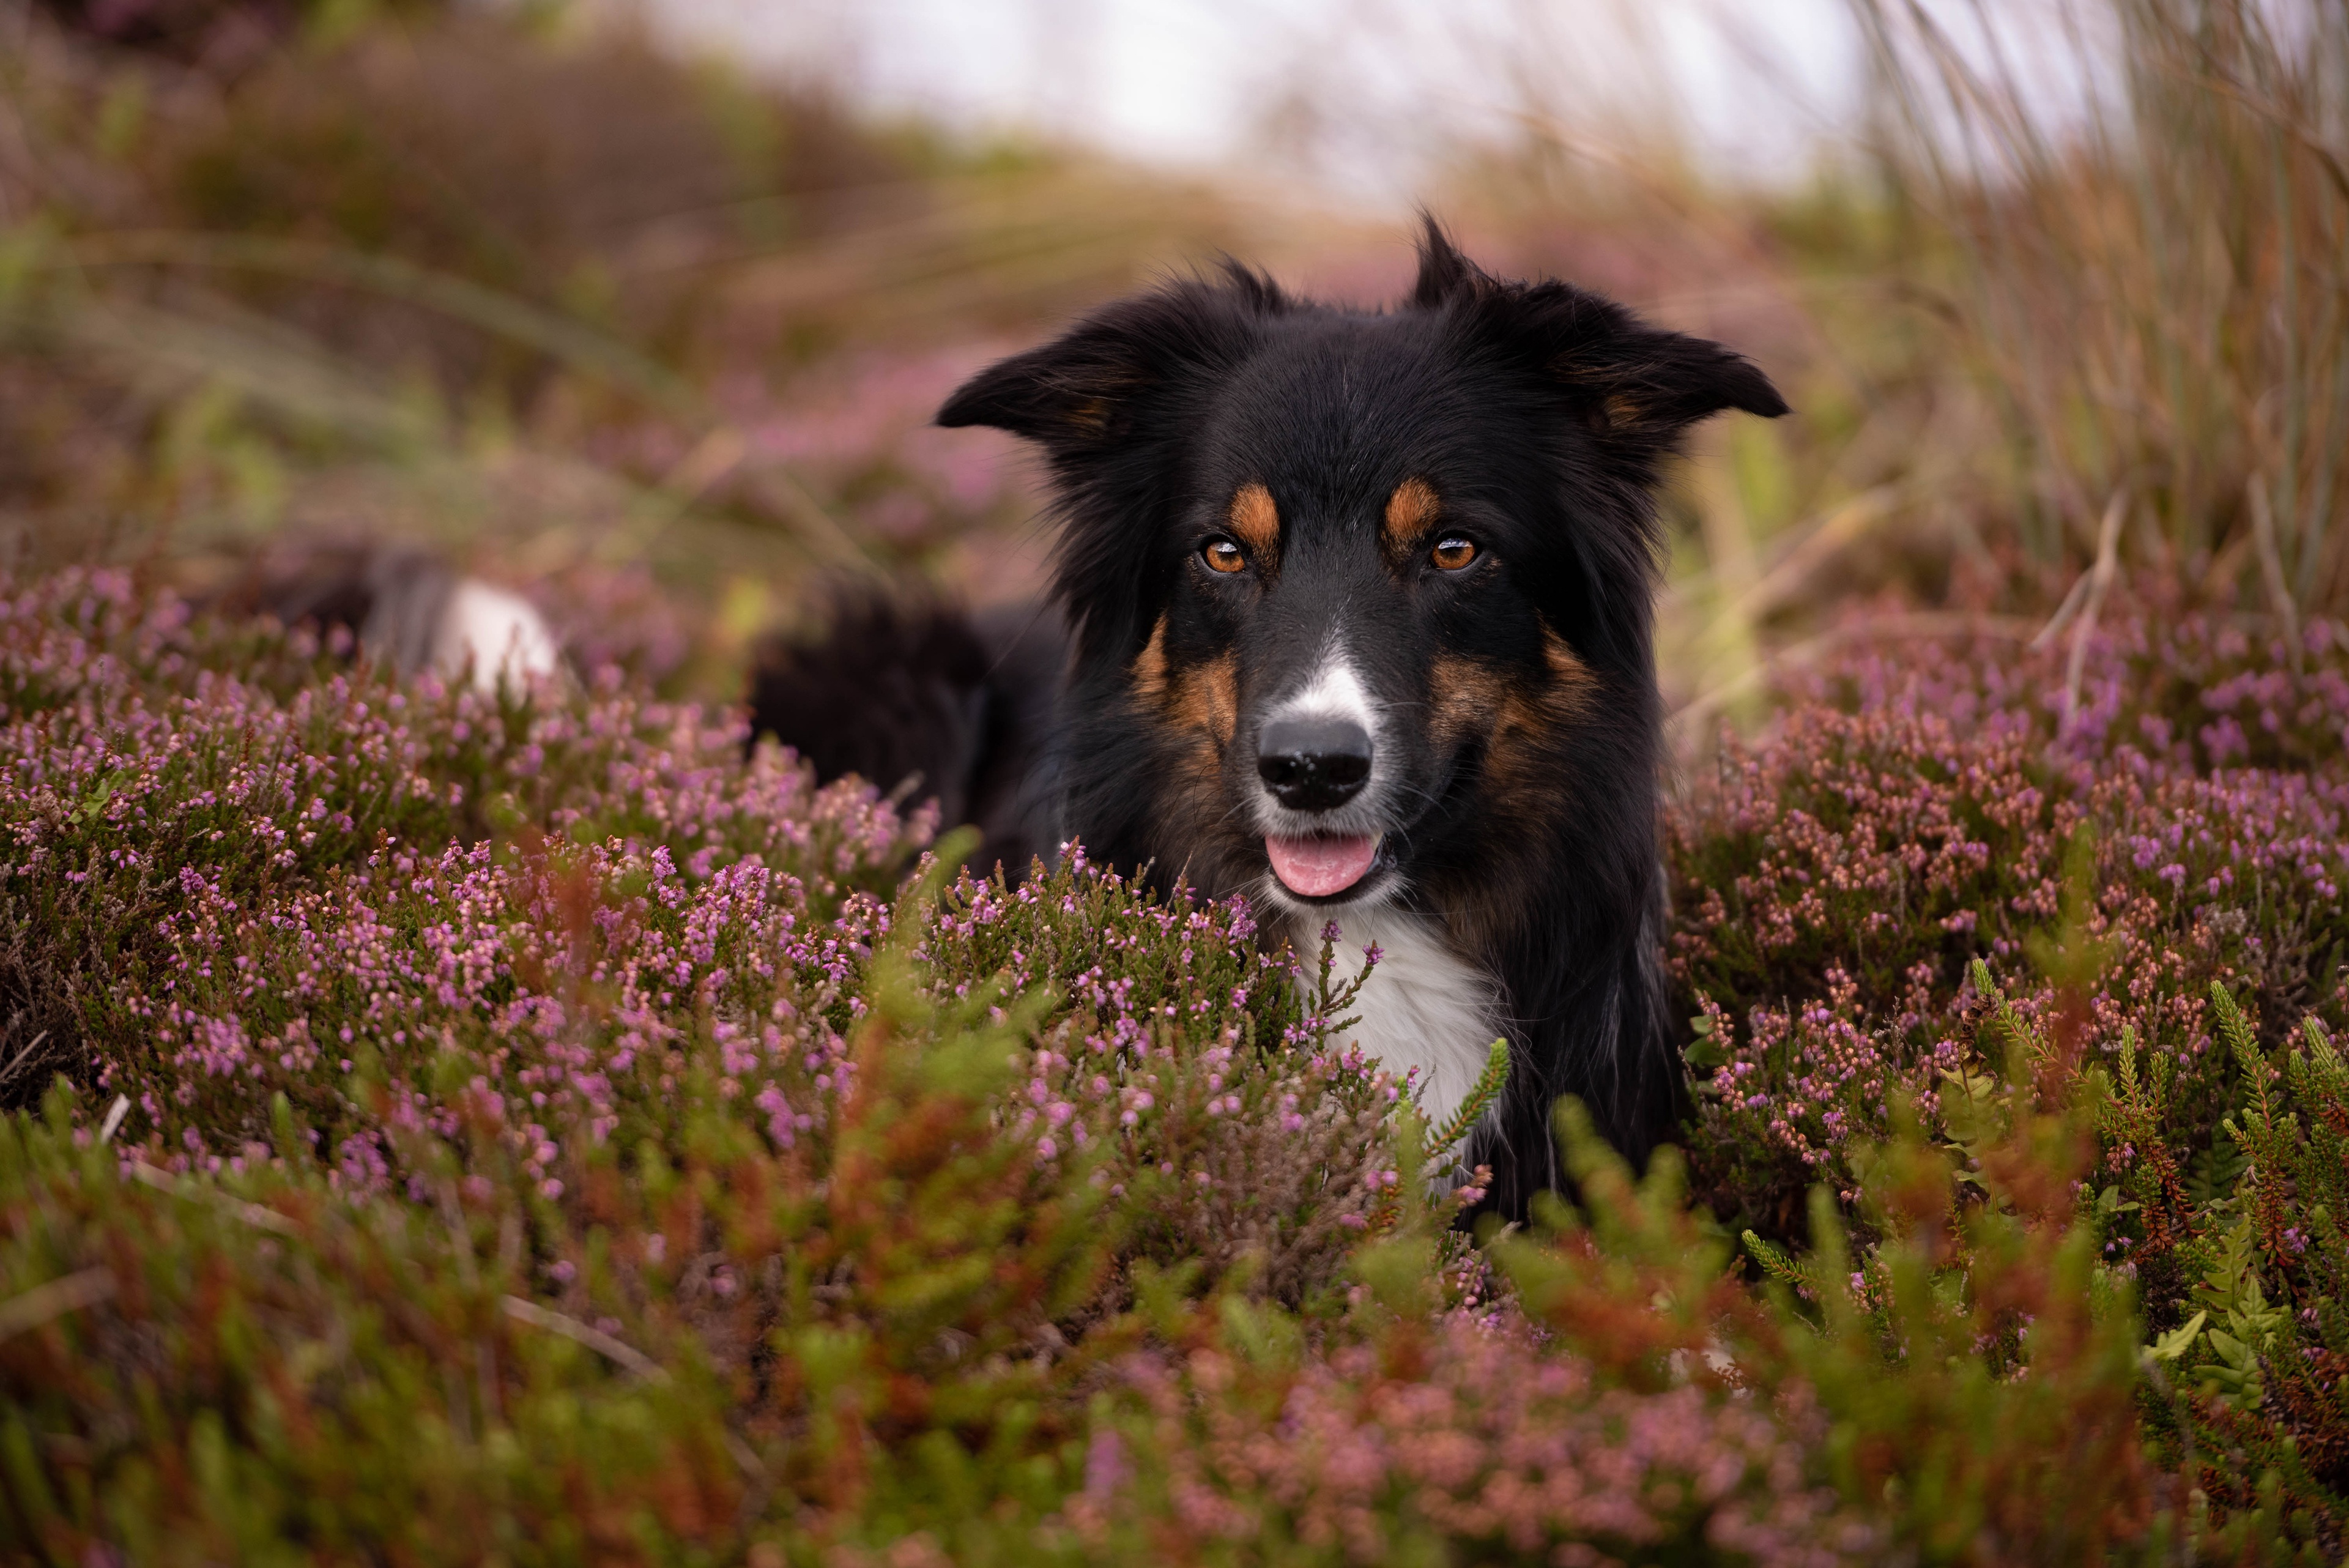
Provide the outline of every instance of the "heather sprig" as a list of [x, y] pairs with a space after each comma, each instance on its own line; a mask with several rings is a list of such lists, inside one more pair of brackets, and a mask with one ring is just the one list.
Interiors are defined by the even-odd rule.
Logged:
[[1423, 1141], [1423, 1162], [1439, 1167], [1462, 1145], [1499, 1098], [1506, 1084], [1511, 1056], [1506, 1038], [1496, 1038], [1488, 1050], [1486, 1063], [1460, 1106], [1445, 1122], [1430, 1127]]

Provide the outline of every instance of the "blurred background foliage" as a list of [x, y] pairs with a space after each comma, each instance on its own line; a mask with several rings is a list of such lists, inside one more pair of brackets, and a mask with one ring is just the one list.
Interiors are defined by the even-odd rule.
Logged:
[[[730, 696], [746, 639], [794, 615], [812, 571], [913, 569], [988, 601], [1033, 592], [1043, 556], [1031, 474], [1001, 437], [925, 428], [957, 377], [1104, 298], [1229, 250], [1308, 286], [1371, 301], [1393, 294], [1408, 268], [1400, 213], [1269, 174], [1179, 175], [1060, 141], [982, 137], [863, 108], [812, 77], [784, 82], [662, 43], [641, 18], [556, 5], [450, 7], [426, 0], [9, 0], [0, 27], [0, 537], [20, 566], [106, 557], [205, 592], [285, 538], [399, 537], [437, 544], [487, 575], [536, 586], [587, 657], [621, 656], [675, 695]], [[1729, 182], [1676, 140], [1669, 119], [1601, 130], [1528, 51], [1493, 61], [1499, 130], [1444, 142], [1421, 194], [1495, 271], [1562, 274], [1746, 349], [1788, 389], [1796, 418], [1715, 428], [1674, 499], [1666, 675], [1690, 742], [1756, 711], [1765, 678], [1852, 633], [1940, 628], [1948, 609], [2008, 614], [2019, 636], [2083, 589], [2091, 563], [2157, 576], [2199, 603], [2270, 620], [2339, 609], [2349, 587], [2339, 513], [2349, 475], [2349, 22], [2337, 0], [2085, 0], [2038, 7], [2024, 58], [1949, 7], [1852, 0], [1864, 68], [1861, 133], [1797, 180]], [[1343, 80], [1300, 80], [1268, 135], [1344, 114]], [[2061, 67], [2092, 82], [2082, 113], [2051, 126], [2041, 83]], [[1526, 12], [1529, 30], [1574, 28], [1574, 16]]]

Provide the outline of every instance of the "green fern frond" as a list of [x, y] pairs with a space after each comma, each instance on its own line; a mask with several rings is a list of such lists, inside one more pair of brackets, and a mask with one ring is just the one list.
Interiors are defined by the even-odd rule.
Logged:
[[1800, 1273], [1789, 1254], [1782, 1248], [1759, 1237], [1754, 1231], [1746, 1229], [1740, 1235], [1744, 1248], [1768, 1277], [1791, 1285], [1802, 1283]]
[[1821, 1300], [1828, 1286], [1826, 1276], [1815, 1262], [1795, 1260], [1787, 1251], [1749, 1229], [1741, 1232], [1740, 1240], [1744, 1250], [1767, 1278]]
[[1433, 1164], [1451, 1155], [1482, 1119], [1498, 1099], [1507, 1082], [1510, 1056], [1506, 1038], [1496, 1038], [1489, 1047], [1487, 1062], [1466, 1098], [1442, 1127], [1432, 1132], [1425, 1146], [1427, 1162]]
[[2257, 1178], [2262, 1184], [2274, 1182], [2282, 1173], [2281, 1159], [2292, 1139], [2293, 1128], [2288, 1125], [2280, 1128], [2278, 1112], [2269, 1087], [2272, 1071], [2246, 1017], [2225, 987], [2214, 981], [2209, 991], [2219, 1019], [2220, 1033], [2250, 1088], [2240, 1128], [2233, 1117], [2221, 1118], [2221, 1126], [2255, 1162]]
[[1992, 1030], [2002, 1041], [2010, 1057], [2017, 1052], [2034, 1065], [2044, 1064], [2053, 1055], [2046, 1044], [2027, 1026], [1996, 982], [1984, 961], [1977, 957], [1971, 961], [1970, 974], [1977, 992], [1992, 1005]]
[[2210, 996], [2219, 1019], [2220, 1033], [2240, 1067], [2257, 1084], [2264, 1083], [2267, 1064], [2259, 1050], [2255, 1035], [2235, 1000], [2221, 983], [2214, 981], [2210, 987]]
[[2349, 1066], [2333, 1044], [2319, 1019], [2312, 1013], [2303, 1019], [2302, 1033], [2305, 1044], [2304, 1072], [2309, 1079], [2309, 1088], [2302, 1090], [2302, 1096], [2313, 1102], [2321, 1096], [2337, 1098], [2349, 1092]]

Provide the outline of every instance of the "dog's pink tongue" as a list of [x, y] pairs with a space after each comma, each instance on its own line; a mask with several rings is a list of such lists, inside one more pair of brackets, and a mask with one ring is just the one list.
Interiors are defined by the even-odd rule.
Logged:
[[1275, 874], [1290, 891], [1305, 897], [1325, 897], [1342, 891], [1361, 879], [1370, 868], [1375, 850], [1374, 840], [1368, 836], [1286, 838], [1275, 836], [1267, 838], [1267, 847]]

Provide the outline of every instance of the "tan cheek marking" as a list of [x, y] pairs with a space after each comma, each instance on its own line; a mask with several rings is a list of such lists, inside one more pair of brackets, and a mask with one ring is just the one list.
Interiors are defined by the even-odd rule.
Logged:
[[1574, 722], [1584, 711], [1597, 679], [1561, 638], [1545, 628], [1542, 652], [1551, 678], [1539, 691], [1522, 691], [1501, 674], [1475, 660], [1453, 654], [1439, 654], [1430, 670], [1431, 727], [1440, 744], [1457, 744], [1481, 731], [1490, 735], [1495, 764], [1506, 771], [1557, 729]]
[[1383, 513], [1381, 538], [1390, 554], [1399, 556], [1409, 552], [1418, 542], [1421, 535], [1433, 523], [1441, 507], [1434, 492], [1423, 480], [1414, 477], [1404, 480], [1391, 495]]
[[1552, 702], [1569, 702], [1574, 710], [1578, 710], [1596, 682], [1596, 677], [1565, 640], [1553, 630], [1544, 628], [1543, 638], [1545, 659], [1560, 688], [1552, 692]]
[[1236, 655], [1226, 652], [1201, 666], [1179, 673], [1173, 709], [1187, 727], [1212, 737], [1218, 748], [1228, 746], [1235, 732], [1238, 707]]
[[1441, 654], [1433, 660], [1429, 676], [1431, 728], [1440, 745], [1455, 746], [1491, 727], [1506, 699], [1502, 681], [1496, 674], [1474, 660], [1450, 654]]
[[1150, 639], [1135, 660], [1132, 671], [1135, 692], [1143, 701], [1154, 703], [1163, 699], [1166, 689], [1167, 675], [1164, 642], [1167, 621], [1163, 614], [1154, 625]]
[[[1431, 696], [1439, 734], [1453, 712], [1485, 727], [1487, 732], [1485, 806], [1502, 822], [1531, 821], [1558, 808], [1559, 792], [1571, 792], [1574, 780], [1563, 771], [1559, 735], [1587, 714], [1599, 680], [1561, 638], [1545, 628], [1542, 651], [1549, 676], [1536, 690], [1454, 656], [1440, 657], [1433, 673]], [[1494, 867], [1445, 907], [1445, 924], [1454, 940], [1473, 952], [1500, 941], [1514, 929], [1503, 918], [1515, 906], [1510, 888], [1529, 887], [1530, 862]]]
[[1544, 628], [1542, 650], [1552, 679], [1537, 692], [1511, 691], [1504, 701], [1502, 717], [1495, 728], [1490, 763], [1495, 777], [1506, 785], [1526, 785], [1546, 771], [1557, 734], [1584, 717], [1595, 690], [1598, 679], [1556, 632]]
[[1228, 745], [1236, 729], [1238, 706], [1236, 656], [1228, 651], [1202, 665], [1170, 670], [1165, 650], [1166, 618], [1162, 615], [1130, 672], [1137, 700], [1169, 715], [1179, 727], [1215, 742], [1209, 751]]
[[1277, 506], [1268, 489], [1262, 483], [1252, 482], [1241, 486], [1234, 496], [1226, 517], [1232, 532], [1261, 571], [1270, 569], [1277, 562], [1279, 522]]

